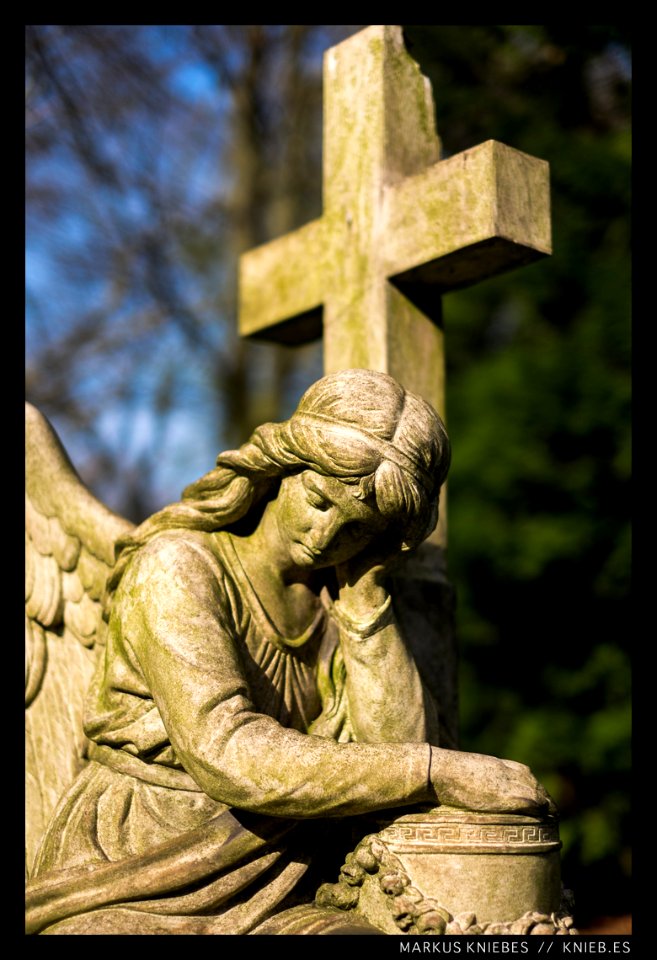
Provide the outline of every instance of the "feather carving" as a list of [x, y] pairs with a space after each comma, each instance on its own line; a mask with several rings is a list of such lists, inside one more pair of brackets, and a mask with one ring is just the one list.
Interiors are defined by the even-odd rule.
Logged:
[[39, 842], [56, 803], [83, 765], [84, 737], [82, 727], [82, 706], [104, 633], [101, 600], [114, 560], [115, 541], [133, 530], [133, 524], [113, 513], [91, 494], [79, 478], [54, 430], [38, 410], [26, 403], [26, 623], [25, 634], [26, 670], [26, 789], [27, 795], [26, 868], [29, 873]]

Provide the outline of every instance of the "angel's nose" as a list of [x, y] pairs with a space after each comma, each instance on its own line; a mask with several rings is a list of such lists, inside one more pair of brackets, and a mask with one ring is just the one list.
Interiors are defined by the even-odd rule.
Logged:
[[315, 526], [313, 539], [315, 547], [322, 548], [326, 548], [338, 535], [344, 525], [345, 521], [337, 511], [330, 510], [325, 513]]

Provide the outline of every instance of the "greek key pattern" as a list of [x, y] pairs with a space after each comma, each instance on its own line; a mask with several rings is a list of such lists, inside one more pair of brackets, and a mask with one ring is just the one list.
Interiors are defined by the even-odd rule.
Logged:
[[526, 825], [450, 823], [427, 824], [416, 823], [392, 824], [382, 831], [382, 838], [391, 843], [419, 843], [440, 846], [445, 845], [450, 846], [491, 845], [508, 846], [560, 843], [557, 825]]

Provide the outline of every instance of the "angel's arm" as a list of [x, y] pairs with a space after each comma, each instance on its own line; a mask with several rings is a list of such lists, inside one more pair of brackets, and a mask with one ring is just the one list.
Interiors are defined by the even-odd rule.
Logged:
[[349, 707], [349, 718], [354, 737], [360, 742], [380, 742], [425, 741], [438, 745], [438, 716], [435, 703], [422, 682], [417, 666], [395, 615], [393, 601], [387, 587], [385, 558], [365, 553], [337, 569], [340, 590], [339, 599], [331, 611], [338, 624], [341, 648], [346, 670], [346, 690]]
[[252, 704], [236, 644], [225, 615], [225, 601], [221, 586], [202, 554], [187, 543], [161, 536], [137, 554], [117, 593], [117, 616], [125, 638], [136, 655], [179, 760], [208, 795], [231, 806], [281, 816], [302, 817], [341, 816], [430, 799], [434, 795], [429, 785], [430, 748], [425, 744], [343, 744], [282, 727], [277, 721], [258, 712]]
[[333, 615], [338, 625], [341, 649], [346, 671], [345, 679], [351, 729], [355, 739], [361, 742], [406, 742], [417, 741], [439, 744], [437, 709], [432, 697], [422, 682], [417, 666], [405, 640], [395, 615], [391, 596], [387, 595], [381, 606], [367, 617], [352, 617], [337, 604], [333, 608]]

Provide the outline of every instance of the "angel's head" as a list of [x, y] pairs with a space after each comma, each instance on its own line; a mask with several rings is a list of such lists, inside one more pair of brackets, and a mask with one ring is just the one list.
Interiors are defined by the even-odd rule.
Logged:
[[[243, 516], [285, 477], [311, 470], [321, 478], [334, 479], [350, 488], [350, 495], [375, 510], [385, 523], [398, 527], [408, 548], [422, 541], [436, 525], [439, 491], [449, 468], [450, 446], [442, 421], [426, 401], [407, 391], [388, 374], [358, 369], [332, 374], [317, 381], [305, 392], [294, 415], [285, 422], [264, 424], [255, 431], [248, 442], [238, 450], [222, 453], [217, 459], [217, 468], [184, 490], [184, 502], [195, 503], [204, 510], [220, 498], [232, 516], [222, 526]], [[234, 500], [234, 513], [228, 501]]]
[[[142, 524], [129, 539], [119, 544], [120, 554], [110, 585], [115, 588], [131, 553], [163, 529], [186, 528], [209, 532], [257, 521], [265, 503], [278, 496], [285, 479], [300, 475], [299, 492], [311, 498], [327, 494], [327, 483], [343, 505], [363, 514], [364, 523], [392, 531], [401, 548], [414, 548], [433, 530], [437, 522], [439, 491], [449, 469], [450, 445], [443, 423], [432, 407], [385, 373], [358, 369], [327, 375], [308, 388], [295, 412], [287, 422], [262, 424], [240, 449], [219, 454], [216, 468], [185, 489], [182, 500], [161, 510]], [[310, 474], [318, 478], [317, 484], [307, 483]], [[311, 487], [320, 485], [320, 494], [313, 494]]]

